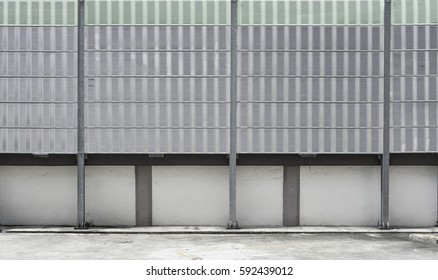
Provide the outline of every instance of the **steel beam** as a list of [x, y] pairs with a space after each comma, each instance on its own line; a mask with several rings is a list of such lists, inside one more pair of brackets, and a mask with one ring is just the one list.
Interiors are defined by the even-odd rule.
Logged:
[[78, 119], [77, 128], [77, 220], [76, 229], [83, 229], [87, 227], [85, 220], [85, 169], [84, 132], [84, 72], [85, 68], [84, 51], [84, 10], [85, 0], [79, 0], [78, 3], [78, 78], [78, 94], [77, 98], [78, 102], [77, 107], [77, 121]]
[[238, 5], [237, 0], [231, 0], [231, 42], [230, 83], [230, 144], [229, 167], [229, 220], [227, 225], [227, 229], [237, 229], [239, 228], [236, 215], [236, 176], [237, 154], [237, 27], [237, 17]]
[[389, 176], [390, 154], [390, 82], [391, 78], [390, 74], [391, 68], [391, 0], [385, 0], [384, 9], [384, 87], [383, 120], [383, 152], [381, 162], [381, 217], [378, 226], [381, 228], [390, 228], [389, 219]]

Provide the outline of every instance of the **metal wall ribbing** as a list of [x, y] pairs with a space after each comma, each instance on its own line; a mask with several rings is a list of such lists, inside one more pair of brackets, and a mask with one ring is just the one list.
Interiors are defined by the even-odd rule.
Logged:
[[[238, 69], [238, 153], [382, 153], [383, 55], [383, 0], [263, 1], [239, 0]], [[86, 80], [85, 91], [86, 113], [86, 153], [229, 153], [229, 132], [230, 0], [140, 1], [87, 0], [86, 5]], [[77, 3], [73, 0], [39, 1], [0, 1], [0, 117], [0, 151], [7, 153], [76, 153], [77, 51]], [[438, 0], [392, 0], [392, 19], [391, 152], [436, 152], [438, 136], [437, 92], [438, 70]]]
[[438, 1], [393, 0], [392, 59], [392, 84], [391, 107], [392, 111], [391, 126], [391, 152], [436, 152], [438, 148], [437, 142], [438, 138], [438, 106], [437, 84], [438, 80], [438, 41]]
[[242, 0], [241, 4], [240, 63], [240, 102], [239, 107], [240, 153], [381, 153], [383, 84], [383, 30], [382, 26], [383, 8], [383, 1], [254, 1]]
[[1, 1], [0, 7], [0, 151], [8, 153], [76, 153], [76, 118], [77, 86], [76, 78], [77, 74], [76, 31], [76, 1]]
[[229, 13], [229, 1], [88, 1], [87, 52], [86, 129], [87, 145], [85, 150], [89, 153], [228, 153], [229, 121], [229, 27], [225, 26]]

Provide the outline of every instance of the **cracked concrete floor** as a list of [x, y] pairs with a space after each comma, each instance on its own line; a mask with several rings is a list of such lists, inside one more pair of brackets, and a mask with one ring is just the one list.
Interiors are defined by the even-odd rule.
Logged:
[[368, 259], [383, 260], [381, 259], [410, 260], [424, 259], [438, 260], [438, 246], [436, 245], [409, 241], [409, 234], [402, 233], [380, 234], [376, 233], [296, 234], [58, 234], [0, 233], [0, 259], [41, 259], [84, 260], [113, 259], [120, 260], [124, 259], [133, 260], [196, 260], [200, 259], [215, 260], [238, 259], [244, 260], [261, 259], [331, 260]]

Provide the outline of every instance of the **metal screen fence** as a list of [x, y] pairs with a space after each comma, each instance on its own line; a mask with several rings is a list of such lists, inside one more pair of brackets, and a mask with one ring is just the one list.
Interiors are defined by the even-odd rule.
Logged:
[[[383, 0], [295, 0], [261, 1], [239, 0], [238, 61], [238, 153], [382, 153], [383, 105]], [[86, 0], [86, 68], [85, 97], [86, 153], [229, 153], [230, 106], [230, 0], [94, 1]], [[0, 4], [0, 142], [0, 153], [76, 153], [77, 102], [77, 4], [75, 0], [36, 1], [32, 0], [2, 0]], [[438, 0], [392, 0], [392, 15], [391, 152], [437, 152], [438, 98]]]

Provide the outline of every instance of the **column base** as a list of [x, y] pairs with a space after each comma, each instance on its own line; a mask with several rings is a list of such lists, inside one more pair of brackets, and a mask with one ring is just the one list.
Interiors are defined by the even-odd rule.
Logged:
[[389, 229], [391, 228], [389, 222], [389, 221], [384, 222], [378, 221], [378, 228], [381, 229]]
[[226, 227], [226, 229], [240, 229], [240, 228], [237, 221], [229, 221]]
[[90, 227], [90, 223], [84, 222], [85, 223], [80, 223], [76, 224], [75, 228], [73, 229], [78, 230], [85, 230], [89, 228]]

